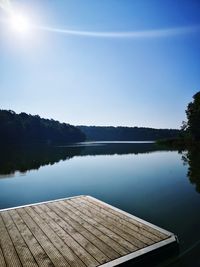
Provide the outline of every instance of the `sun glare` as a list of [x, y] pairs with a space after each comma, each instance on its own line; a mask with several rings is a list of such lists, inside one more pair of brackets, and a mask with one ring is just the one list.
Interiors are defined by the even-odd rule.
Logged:
[[11, 26], [14, 31], [19, 33], [26, 34], [30, 31], [30, 24], [28, 20], [25, 16], [17, 15], [12, 15], [10, 19]]

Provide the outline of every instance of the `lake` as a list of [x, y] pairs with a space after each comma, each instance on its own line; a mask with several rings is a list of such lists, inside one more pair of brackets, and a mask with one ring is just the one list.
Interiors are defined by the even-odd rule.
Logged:
[[61, 146], [43, 146], [7, 147], [1, 149], [0, 166], [0, 209], [5, 208], [78, 195], [90, 195], [157, 225], [176, 234], [180, 242], [180, 254], [161, 263], [157, 266], [200, 266], [200, 257], [198, 252], [200, 248], [200, 158], [199, 151], [194, 148], [189, 151], [179, 151], [162, 148], [151, 142], [88, 142]]

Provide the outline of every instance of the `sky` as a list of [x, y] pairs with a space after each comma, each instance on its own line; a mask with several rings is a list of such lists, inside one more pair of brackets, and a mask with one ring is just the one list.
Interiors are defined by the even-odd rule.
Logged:
[[[18, 1], [0, 0], [0, 109], [13, 109], [16, 113], [25, 112], [31, 114], [38, 114], [42, 117], [54, 119], [76, 125], [141, 126], [159, 128], [180, 128], [182, 122], [185, 118], [185, 109], [195, 93], [200, 90], [200, 0], [194, 0], [61, 0], [22, 0]], [[28, 32], [24, 34], [13, 30], [8, 22], [10, 18], [5, 6], [11, 8], [15, 14], [25, 15], [31, 26]]]

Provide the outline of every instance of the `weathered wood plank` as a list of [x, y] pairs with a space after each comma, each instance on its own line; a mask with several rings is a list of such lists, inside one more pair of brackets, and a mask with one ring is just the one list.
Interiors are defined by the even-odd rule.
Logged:
[[88, 201], [92, 202], [97, 206], [101, 207], [110, 212], [110, 214], [113, 214], [122, 219], [143, 229], [152, 234], [158, 238], [162, 240], [168, 237], [169, 236], [157, 230], [142, 223], [135, 219], [131, 218], [130, 217], [119, 212], [118, 212], [110, 207], [98, 201], [96, 201], [92, 198], [85, 196], [85, 199]]
[[4, 257], [1, 247], [0, 248], [0, 266], [5, 267], [6, 267], [6, 263]]
[[32, 267], [36, 267], [38, 266], [32, 255], [30, 251], [26, 245], [21, 235], [15, 225], [11, 217], [8, 212], [2, 212], [2, 216], [3, 220], [8, 232], [17, 252], [21, 262], [23, 266]]
[[106, 218], [104, 219], [122, 230], [135, 238], [136, 238], [142, 242], [147, 245], [150, 245], [161, 240], [162, 239], [157, 238], [152, 235], [150, 236], [154, 239], [149, 238], [148, 235], [149, 233], [141, 228], [139, 228], [134, 225], [129, 223], [124, 220], [120, 220], [116, 215], [110, 214], [108, 211], [107, 212], [105, 207], [99, 207], [96, 205], [87, 201], [87, 200], [86, 196], [85, 198], [81, 198], [80, 201], [90, 208], [93, 209], [100, 214], [101, 218]]
[[131, 259], [136, 258], [144, 254], [172, 243], [177, 242], [176, 237], [171, 233], [167, 231], [100, 201], [88, 196], [77, 197], [41, 203], [0, 211], [0, 267], [67, 267], [108, 267], [115, 266]]
[[98, 265], [99, 264], [83, 247], [78, 243], [61, 227], [57, 224], [56, 220], [53, 220], [49, 214], [50, 213], [54, 213], [50, 211], [49, 208], [44, 205], [39, 205], [37, 206], [33, 206], [32, 208], [39, 213], [42, 217], [54, 230], [57, 234], [74, 252], [85, 264], [86, 266], [90, 267], [94, 267]]
[[6, 264], [9, 267], [21, 267], [22, 265], [17, 254], [11, 239], [7, 231], [0, 213], [0, 245], [1, 247], [5, 258]]
[[49, 210], [48, 214], [52, 217], [51, 218], [56, 222], [75, 240], [94, 258], [98, 264], [97, 265], [102, 262], [106, 262], [107, 260], [106, 256], [97, 248], [83, 236], [75, 229], [73, 228], [71, 224], [67, 222], [63, 216], [62, 212], [57, 211], [57, 208], [53, 208], [51, 204], [50, 206], [48, 203], [45, 205]]
[[129, 252], [137, 250], [138, 248], [126, 240], [122, 237], [120, 236], [116, 233], [111, 230], [104, 225], [98, 222], [94, 216], [91, 216], [91, 214], [85, 210], [82, 209], [81, 206], [71, 201], [67, 202], [70, 203], [71, 206], [76, 209], [82, 214], [81, 216], [90, 223], [92, 219], [92, 221], [94, 226], [98, 229], [104, 232], [106, 236], [107, 235], [111, 237], [111, 238], [117, 242]]
[[17, 210], [11, 210], [7, 212], [11, 215], [11, 216], [15, 223], [20, 233], [24, 240], [25, 240], [26, 244], [32, 253], [38, 265], [38, 266], [45, 267], [51, 267], [55, 266], [53, 264], [41, 246], [33, 235], [28, 227], [16, 211]]
[[[120, 217], [122, 217], [121, 214], [116, 212], [117, 213], [110, 212], [109, 208], [105, 205], [101, 205], [97, 202], [93, 201], [91, 198], [85, 197], [84, 200], [85, 201], [92, 207], [96, 209], [98, 211], [104, 214], [114, 220], [113, 224], [114, 223], [116, 223], [125, 227], [129, 229], [129, 228], [135, 232], [137, 232], [141, 235], [142, 241], [148, 244], [151, 244], [155, 242], [159, 242], [159, 241], [163, 240], [164, 236], [163, 235], [163, 239], [160, 235], [159, 237], [151, 232], [149, 228], [145, 227], [144, 225], [140, 225], [133, 220], [131, 221], [133, 222], [128, 221], [123, 218]], [[149, 242], [149, 240], [151, 240], [154, 242]], [[159, 233], [157, 230], [156, 233], [157, 231], [159, 235]], [[147, 230], [148, 228], [148, 232]]]
[[101, 237], [102, 235], [100, 231], [99, 233], [101, 234], [98, 236], [94, 235], [95, 230], [95, 228], [93, 232], [88, 231], [83, 225], [80, 218], [79, 217], [77, 222], [76, 218], [77, 219], [76, 215], [72, 215], [74, 214], [69, 210], [65, 209], [65, 205], [64, 207], [60, 201], [59, 203], [55, 203], [55, 206], [67, 215], [71, 220], [73, 224], [74, 225], [75, 225], [77, 230], [86, 238], [97, 247], [106, 255], [111, 259], [115, 259], [115, 258], [120, 256], [120, 254], [116, 253], [111, 247], [106, 244], [108, 243], [102, 242]]
[[48, 204], [49, 203], [45, 204], [52, 210], [53, 210], [56, 215], [60, 218], [60, 226], [62, 223], [62, 227], [80, 244], [97, 260], [100, 264], [102, 264], [109, 261], [109, 258], [98, 248], [94, 245], [80, 233], [75, 225], [71, 223], [71, 221], [66, 215], [66, 214], [59, 210], [58, 210], [56, 206], [54, 206], [54, 203]]
[[116, 226], [110, 219], [106, 217], [102, 214], [96, 211], [95, 209], [91, 208], [83, 202], [80, 202], [79, 199], [73, 199], [69, 201], [71, 201], [76, 203], [81, 206], [82, 209], [87, 211], [90, 215], [91, 217], [95, 217], [96, 220], [100, 223], [104, 225], [131, 243], [139, 249], [139, 248], [143, 248], [148, 244], [146, 244], [130, 234], [132, 232], [128, 233], [123, 229]]
[[41, 245], [45, 251], [48, 256], [51, 260], [55, 266], [69, 267], [70, 266], [62, 255], [52, 243], [50, 239], [45, 235], [41, 229], [33, 220], [27, 213], [23, 208], [17, 210], [21, 217], [28, 226], [31, 231], [37, 240]]
[[68, 212], [69, 216], [79, 223], [89, 231], [95, 235], [96, 237], [100, 239], [108, 245], [106, 246], [110, 251], [110, 247], [111, 248], [118, 253], [117, 254], [115, 253], [116, 257], [117, 255], [121, 256], [120, 255], [122, 256], [128, 253], [128, 250], [124, 249], [119, 243], [115, 241], [107, 234], [101, 229], [99, 230], [95, 227], [96, 223], [94, 220], [87, 217], [86, 219], [83, 214], [75, 208], [74, 207], [70, 205], [69, 200], [68, 202], [62, 201], [58, 202], [63, 209]]
[[[63, 219], [62, 214], [56, 212], [55, 213], [56, 209], [51, 210], [51, 205], [46, 204], [41, 207], [48, 209], [48, 215], [59, 225], [63, 228], [66, 233], [67, 233], [79, 244], [92, 256], [95, 261], [96, 265], [99, 265], [103, 260], [105, 263], [105, 256], [102, 257], [102, 254], [100, 250], [99, 250], [94, 246], [86, 239], [75, 229]], [[100, 252], [100, 256], [99, 254]]]
[[50, 239], [52, 243], [58, 250], [67, 261], [71, 267], [85, 267], [85, 265], [83, 263], [71, 250], [60, 238], [49, 225], [48, 226], [47, 220], [45, 220], [36, 213], [32, 207], [26, 207], [25, 209], [27, 212], [38, 225], [42, 230]]

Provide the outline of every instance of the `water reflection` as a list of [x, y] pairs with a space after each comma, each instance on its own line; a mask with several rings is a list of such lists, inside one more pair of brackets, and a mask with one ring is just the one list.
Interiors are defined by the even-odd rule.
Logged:
[[[87, 143], [76, 144], [72, 144], [64, 146], [23, 146], [1, 147], [0, 166], [0, 178], [12, 177], [17, 171], [23, 174], [30, 170], [38, 170], [42, 166], [48, 165], [52, 165], [62, 160], [68, 160], [76, 156], [85, 156], [90, 155], [94, 156], [101, 155], [114, 155], [150, 153], [155, 151], [159, 151], [163, 150], [168, 151], [171, 149], [167, 148], [160, 147], [154, 143], [137, 143], [129, 142], [131, 143], [97, 142], [85, 142]], [[196, 186], [196, 191], [200, 194], [200, 146], [192, 146], [186, 151], [182, 152], [182, 159], [184, 163], [188, 165], [188, 172], [187, 174], [190, 182]]]
[[191, 146], [187, 151], [182, 153], [182, 158], [184, 163], [187, 164], [188, 164], [188, 171], [187, 175], [191, 183], [194, 184], [197, 192], [200, 193], [200, 145], [196, 145], [198, 146]]
[[68, 160], [74, 156], [80, 154], [81, 148], [77, 147], [72, 149], [59, 148], [50, 146], [17, 146], [13, 147], [5, 147], [1, 149], [0, 166], [0, 174], [3, 178], [11, 176], [17, 171], [21, 173], [25, 173], [29, 170], [36, 170], [43, 166], [48, 165], [52, 165], [61, 160]]
[[69, 160], [75, 156], [100, 155], [112, 155], [116, 154], [120, 155], [125, 154], [130, 154], [149, 153], [154, 151], [161, 150], [156, 144], [152, 143], [113, 143], [88, 143], [75, 144], [64, 146], [27, 146], [3, 147], [1, 148], [0, 165], [0, 177], [4, 177], [3, 178], [11, 176], [17, 171], [21, 173], [25, 173], [29, 170], [36, 170], [43, 166], [48, 165], [52, 165], [62, 160]]

